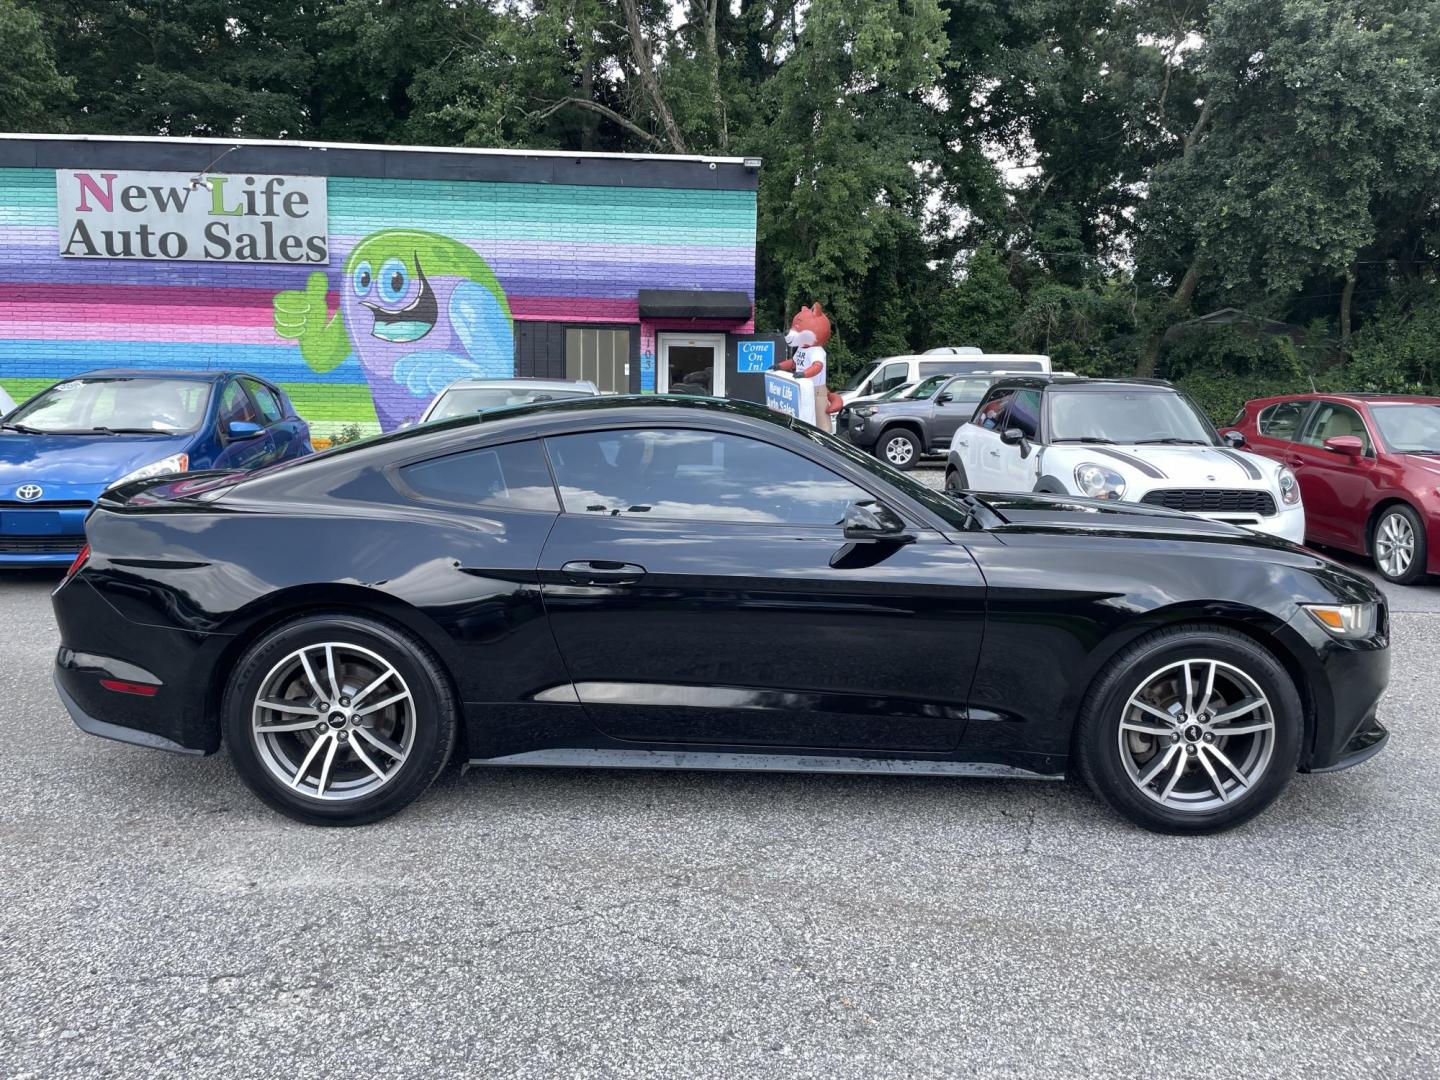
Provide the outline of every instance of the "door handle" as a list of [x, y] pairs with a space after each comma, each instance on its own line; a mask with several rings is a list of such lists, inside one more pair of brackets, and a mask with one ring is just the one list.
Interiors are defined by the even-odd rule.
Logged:
[[957, 440], [955, 443], [956, 446], [963, 448], [968, 448], [969, 444], [968, 441], [962, 440]]
[[1285, 462], [1288, 466], [1295, 467], [1302, 465], [1305, 461], [1301, 458], [1293, 455], [1285, 458]]
[[997, 457], [1001, 455], [998, 450], [992, 449], [988, 451], [989, 456]]
[[646, 575], [646, 570], [639, 565], [607, 560], [579, 560], [565, 563], [561, 568], [562, 573], [573, 580], [583, 583], [623, 584], [636, 582]]

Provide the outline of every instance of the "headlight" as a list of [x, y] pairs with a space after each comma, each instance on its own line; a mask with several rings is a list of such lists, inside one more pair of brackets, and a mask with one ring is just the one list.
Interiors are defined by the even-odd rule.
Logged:
[[1294, 505], [1299, 503], [1301, 497], [1298, 482], [1293, 472], [1287, 467], [1281, 467], [1277, 475], [1277, 479], [1283, 502], [1287, 505]]
[[853, 409], [853, 415], [861, 417], [868, 417], [874, 415], [876, 408], [869, 406], [861, 406]]
[[1334, 637], [1345, 639], [1367, 638], [1374, 630], [1377, 604], [1361, 604], [1328, 605], [1312, 604], [1302, 605], [1312, 618]]
[[148, 464], [127, 474], [111, 485], [115, 486], [172, 473], [180, 473], [186, 471], [188, 467], [188, 453], [179, 453]]
[[1126, 482], [1120, 474], [1104, 466], [1094, 463], [1082, 463], [1076, 467], [1074, 474], [1076, 483], [1080, 489], [1081, 493], [1091, 498], [1107, 500], [1120, 500], [1126, 489]]

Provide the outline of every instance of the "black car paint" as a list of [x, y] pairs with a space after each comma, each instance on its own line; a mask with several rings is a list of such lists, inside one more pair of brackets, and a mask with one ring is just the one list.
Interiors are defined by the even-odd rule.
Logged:
[[[787, 750], [883, 761], [979, 762], [1046, 776], [1065, 772], [1074, 718], [1088, 685], [1125, 644], [1160, 626], [1202, 619], [1244, 630], [1276, 653], [1295, 677], [1307, 709], [1309, 742], [1301, 768], [1342, 764], [1374, 728], [1374, 708], [1388, 676], [1387, 626], [1353, 643], [1330, 638], [1297, 604], [1382, 600], [1367, 580], [1302, 549], [1234, 527], [1140, 506], [1029, 496], [986, 497], [989, 509], [929, 492], [815, 430], [733, 402], [613, 397], [534, 406], [418, 427], [247, 476], [206, 480], [177, 500], [161, 481], [112, 492], [88, 522], [92, 558], [53, 598], [63, 641], [55, 676], [79, 717], [161, 737], [181, 748], [207, 753], [218, 750], [220, 699], [229, 669], [260, 632], [296, 614], [335, 609], [367, 612], [405, 626], [427, 643], [450, 673], [465, 709], [465, 756], [484, 761], [537, 751], [731, 751], [739, 762]], [[819, 462], [893, 507], [916, 535], [914, 544], [853, 544], [836, 529], [651, 521], [644, 518], [469, 509], [408, 499], [391, 477], [401, 465], [462, 449], [587, 430], [662, 426], [722, 430], [768, 441]], [[584, 559], [644, 565], [641, 581], [583, 581], [559, 568]], [[100, 677], [136, 679], [137, 669], [160, 688], [152, 698], [102, 690]]]

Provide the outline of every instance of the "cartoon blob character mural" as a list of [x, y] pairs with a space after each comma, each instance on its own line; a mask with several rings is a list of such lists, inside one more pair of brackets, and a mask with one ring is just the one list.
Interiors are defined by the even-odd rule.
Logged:
[[504, 291], [486, 262], [469, 247], [447, 237], [419, 230], [393, 229], [372, 234], [355, 245], [344, 265], [339, 310], [330, 317], [326, 302], [328, 283], [325, 273], [312, 273], [304, 290], [284, 290], [274, 298], [274, 322], [277, 335], [298, 342], [303, 359], [316, 372], [330, 372], [354, 352], [366, 376], [383, 431], [419, 415], [434, 395], [458, 377], [509, 377], [514, 371], [513, 321]]
[[791, 357], [775, 365], [785, 370], [792, 370], [797, 380], [808, 381], [814, 389], [816, 425], [827, 432], [832, 430], [831, 415], [839, 411], [843, 404], [838, 394], [829, 393], [826, 380], [827, 370], [827, 355], [824, 346], [831, 338], [831, 324], [818, 302], [808, 307], [802, 307], [792, 320], [791, 327], [785, 337], [787, 345], [795, 350]]

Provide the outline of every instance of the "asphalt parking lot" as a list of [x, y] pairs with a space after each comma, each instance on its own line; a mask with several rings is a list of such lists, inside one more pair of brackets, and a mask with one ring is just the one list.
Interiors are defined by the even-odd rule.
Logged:
[[456, 769], [399, 818], [359, 830], [313, 830], [274, 816], [243, 789], [224, 757], [185, 759], [82, 736], [59, 707], [48, 675], [56, 637], [47, 597], [56, 575], [20, 574], [0, 581], [0, 734], [9, 750], [0, 769], [0, 1076], [615, 1076], [1241, 1076], [1414, 1077], [1440, 1074], [1440, 745], [1440, 585], [1393, 591], [1394, 678], [1380, 716], [1395, 732], [1386, 753], [1350, 773], [1298, 778], [1274, 808], [1242, 830], [1201, 840], [1154, 836], [1124, 825], [1073, 784], [895, 778]]

